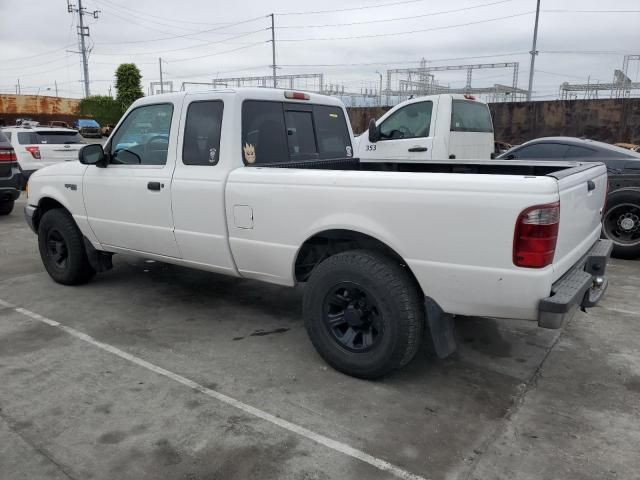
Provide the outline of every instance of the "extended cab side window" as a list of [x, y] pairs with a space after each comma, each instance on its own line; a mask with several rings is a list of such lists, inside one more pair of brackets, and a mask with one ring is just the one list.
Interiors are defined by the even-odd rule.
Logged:
[[381, 123], [380, 128], [380, 139], [383, 140], [428, 137], [430, 127], [433, 105], [430, 101], [409, 104], [395, 112]]
[[331, 159], [352, 157], [351, 139], [345, 117], [341, 108], [335, 106], [300, 104], [291, 102], [251, 101], [243, 102], [242, 113], [242, 151], [244, 163], [248, 165], [255, 164], [317, 159]]
[[182, 160], [185, 165], [214, 165], [218, 163], [219, 157], [220, 143], [223, 109], [224, 106], [223, 101], [202, 101], [192, 102], [189, 106], [187, 111], [184, 134]]
[[246, 164], [280, 162], [288, 160], [287, 142], [283, 111], [282, 103], [265, 101], [244, 101], [242, 108], [242, 139], [243, 159]]
[[139, 165], [165, 165], [167, 160], [170, 129], [173, 111], [173, 104], [157, 104], [155, 105], [147, 105], [136, 108], [130, 112], [113, 136], [109, 150], [110, 164]]

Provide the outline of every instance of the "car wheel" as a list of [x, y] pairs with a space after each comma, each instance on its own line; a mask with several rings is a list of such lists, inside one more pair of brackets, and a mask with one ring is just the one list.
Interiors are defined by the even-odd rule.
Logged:
[[313, 344], [318, 352], [327, 363], [337, 370], [352, 376], [369, 379], [380, 377], [410, 362], [416, 354], [421, 343], [424, 327], [424, 313], [423, 298], [415, 282], [408, 272], [394, 260], [378, 253], [362, 250], [354, 250], [336, 254], [323, 261], [312, 273], [305, 291], [303, 307], [306, 329]]
[[48, 210], [42, 217], [38, 229], [38, 242], [40, 254], [45, 268], [53, 280], [59, 283], [67, 285], [73, 285], [85, 283], [91, 279], [96, 273], [89, 263], [85, 250], [83, 237], [71, 216], [66, 211], [59, 209]]
[[640, 190], [632, 189], [622, 189], [611, 192], [607, 200], [607, 208], [603, 220], [603, 235], [614, 242], [612, 257], [630, 259], [640, 257]]
[[0, 215], [5, 216], [5, 215], [9, 215], [13, 210], [15, 202], [14, 200], [9, 200], [11, 201], [0, 202]]

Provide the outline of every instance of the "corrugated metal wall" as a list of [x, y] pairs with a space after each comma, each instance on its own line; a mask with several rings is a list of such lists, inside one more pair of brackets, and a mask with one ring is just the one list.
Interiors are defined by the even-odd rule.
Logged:
[[45, 123], [51, 120], [61, 120], [69, 122], [77, 118], [80, 99], [75, 99], [46, 96], [24, 95], [8, 95], [2, 94], [0, 97], [0, 122], [6, 125], [14, 124], [16, 118], [27, 117], [40, 122]]
[[[582, 136], [611, 143], [619, 142], [640, 143], [640, 98], [627, 99], [580, 100], [533, 102], [503, 103], [490, 104], [494, 123], [496, 139], [514, 144], [518, 144], [531, 139], [546, 136]], [[388, 108], [371, 107], [373, 108], [348, 108], [354, 133], [360, 133], [367, 129], [369, 119], [381, 116]]]

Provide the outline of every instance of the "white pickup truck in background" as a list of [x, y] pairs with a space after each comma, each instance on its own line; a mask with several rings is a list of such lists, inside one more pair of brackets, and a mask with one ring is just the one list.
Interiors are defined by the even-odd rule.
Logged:
[[451, 314], [536, 320], [543, 327], [556, 328], [579, 307], [594, 306], [606, 289], [605, 269], [612, 243], [599, 239], [607, 179], [605, 166], [594, 163], [435, 160], [421, 164], [380, 157], [377, 162], [362, 162], [353, 155], [352, 135], [343, 104], [334, 98], [313, 94], [267, 89], [238, 89], [195, 93], [175, 93], [141, 98], [128, 110], [105, 145], [88, 145], [80, 151], [80, 162], [67, 162], [39, 170], [30, 179], [25, 217], [38, 236], [39, 250], [46, 270], [57, 283], [78, 284], [111, 267], [111, 254], [128, 254], [227, 275], [291, 286], [304, 282], [304, 320], [309, 336], [321, 356], [333, 367], [356, 377], [375, 378], [409, 362], [416, 352], [428, 327], [440, 356], [451, 352]]
[[451, 159], [461, 160], [470, 159], [476, 160], [493, 158], [494, 148], [494, 133], [491, 114], [488, 105], [469, 95], [453, 94], [442, 94], [416, 98], [400, 103], [388, 111], [379, 119], [370, 121], [368, 130], [355, 139], [356, 156], [364, 161], [389, 161], [418, 162]]

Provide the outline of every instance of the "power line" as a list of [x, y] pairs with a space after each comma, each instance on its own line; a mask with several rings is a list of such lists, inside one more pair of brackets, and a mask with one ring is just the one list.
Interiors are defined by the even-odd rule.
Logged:
[[627, 51], [620, 50], [616, 51], [591, 51], [569, 50], [541, 50], [540, 53], [551, 54], [564, 54], [595, 55], [623, 55], [627, 53]]
[[[240, 21], [204, 30], [194, 31], [193, 33], [181, 34], [176, 34], [155, 29], [131, 20], [130, 18], [121, 17], [110, 12], [106, 12], [124, 20], [159, 32], [164, 33], [171, 36], [166, 37], [146, 40], [140, 40], [116, 42], [100, 42], [95, 45], [105, 45], [112, 44], [116, 45], [121, 44], [125, 44], [144, 43], [185, 38], [200, 41], [207, 41], [200, 38], [189, 38], [198, 35], [221, 31], [227, 28], [257, 21], [266, 18], [267, 16], [262, 16], [254, 17]], [[249, 32], [223, 32], [219, 34], [225, 34], [229, 33], [233, 34], [237, 33], [242, 34], [251, 33]], [[177, 29], [181, 27], [173, 27]]]
[[119, 56], [123, 55], [130, 56], [146, 56], [156, 54], [166, 53], [187, 50], [200, 47], [224, 43], [228, 42], [228, 41], [248, 36], [268, 30], [268, 28], [264, 28], [249, 32], [219, 40], [209, 42], [198, 45], [191, 46], [172, 49], [168, 49], [144, 52], [135, 52], [115, 53], [111, 52], [103, 53], [96, 53], [93, 55], [104, 56]]
[[309, 38], [291, 39], [281, 39], [278, 41], [285, 42], [321, 41], [350, 40], [357, 39], [395, 36], [426, 32], [443, 30], [479, 24], [508, 19], [534, 14], [534, 11], [530, 11], [502, 17], [499, 17], [460, 24], [437, 27], [409, 31], [375, 34], [340, 37]]
[[542, 11], [546, 13], [640, 13], [640, 10], [583, 10], [561, 9], [543, 9]]
[[259, 45], [263, 45], [267, 43], [265, 40], [260, 42], [255, 42], [255, 43], [225, 51], [202, 55], [193, 57], [171, 60], [170, 64], [171, 63], [175, 63], [206, 58], [214, 56], [221, 55], [253, 47]]
[[64, 57], [57, 58], [44, 62], [33, 63], [33, 64], [26, 66], [21, 66], [3, 67], [3, 72], [9, 70], [18, 70], [22, 71], [26, 69], [30, 69], [36, 67], [40, 67], [44, 65], [65, 61], [69, 58], [69, 55], [65, 55]]
[[285, 26], [275, 27], [278, 29], [293, 29], [316, 28], [336, 27], [360, 25], [378, 23], [382, 23], [395, 21], [408, 20], [419, 18], [442, 15], [450, 13], [454, 13], [501, 4], [512, 2], [513, 0], [501, 0], [474, 6], [442, 11], [404, 17], [398, 17], [385, 19], [365, 21], [344, 23], [313, 25]]
[[[360, 63], [346, 63], [324, 64], [279, 64], [279, 67], [295, 68], [296, 67], [351, 67], [386, 65], [398, 65], [419, 64], [421, 60], [409, 60], [405, 61], [383, 61]], [[518, 52], [512, 52], [496, 54], [447, 58], [430, 59], [429, 62], [439, 62], [465, 60], [474, 59], [503, 57], [528, 54], [530, 52], [524, 51], [520, 51]]]
[[18, 61], [27, 60], [38, 57], [43, 56], [50, 55], [53, 53], [59, 52], [60, 51], [64, 51], [68, 48], [75, 46], [75, 44], [68, 44], [61, 48], [57, 48], [57, 49], [38, 54], [25, 57], [15, 57], [7, 59], [2, 59], [3, 64], [6, 62]]
[[[207, 22], [198, 22], [182, 20], [175, 19], [171, 19], [151, 14], [150, 13], [134, 9], [128, 6], [124, 6], [120, 4], [110, 1], [110, 5], [120, 7], [127, 10], [128, 13], [131, 14], [131, 12], [136, 12], [148, 17], [154, 18], [170, 22], [179, 23], [193, 24], [198, 25], [210, 25], [208, 26], [217, 25], [224, 25], [228, 23], [224, 22], [219, 22], [215, 23]], [[174, 28], [180, 28], [182, 27], [176, 26]]]
[[353, 7], [338, 9], [315, 11], [289, 12], [275, 14], [281, 16], [305, 15], [320, 14], [341, 12], [359, 10], [364, 9], [368, 9], [383, 8], [383, 7], [400, 5], [423, 2], [429, 0], [405, 0], [401, 1], [398, 1], [386, 3], [370, 5], [362, 5], [357, 7]]

